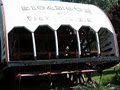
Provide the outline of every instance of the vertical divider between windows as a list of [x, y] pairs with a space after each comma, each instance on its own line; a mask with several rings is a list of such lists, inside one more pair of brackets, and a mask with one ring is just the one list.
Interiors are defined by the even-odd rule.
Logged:
[[81, 55], [81, 51], [80, 38], [79, 33], [80, 32], [76, 31], [77, 40], [78, 48], [78, 56], [80, 59]]
[[95, 33], [96, 35], [97, 47], [97, 52], [98, 50], [97, 57], [101, 56], [100, 55], [100, 45], [98, 33], [97, 32]]
[[37, 60], [37, 56], [36, 49], [35, 37], [33, 31], [32, 33], [32, 37], [33, 47], [34, 55], [34, 59]]
[[57, 32], [58, 31], [54, 30], [55, 40], [56, 52], [56, 58], [60, 57], [59, 56], [59, 52], [58, 45], [58, 37]]

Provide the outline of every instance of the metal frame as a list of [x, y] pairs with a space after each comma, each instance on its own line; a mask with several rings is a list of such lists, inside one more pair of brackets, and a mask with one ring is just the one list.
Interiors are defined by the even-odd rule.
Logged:
[[35, 37], [33, 31], [32, 34], [32, 39], [33, 45], [34, 57], [35, 61], [37, 59], [36, 48]]
[[81, 54], [81, 45], [80, 38], [78, 30], [76, 33], [78, 46], [78, 55], [79, 53], [78, 57], [80, 58]]
[[98, 56], [97, 54], [98, 58], [100, 55], [100, 46], [98, 33], [97, 32], [95, 33], [96, 35], [97, 47], [97, 48], [98, 54], [97, 52]]
[[46, 65], [50, 65], [65, 64], [79, 63], [83, 63], [96, 62], [107, 62], [116, 61], [120, 61], [120, 57], [114, 57], [110, 56], [112, 57], [103, 57], [89, 58], [82, 58], [68, 59], [58, 59], [44, 60], [39, 60], [31, 61], [33, 60], [29, 61], [21, 61], [23, 60], [19, 61], [12, 61], [7, 63], [7, 67], [20, 67], [24, 66], [22, 67], [27, 66], [35, 66]]
[[54, 32], [55, 37], [55, 41], [56, 51], [56, 58], [59, 57], [59, 53], [58, 44], [58, 37], [56, 29]]

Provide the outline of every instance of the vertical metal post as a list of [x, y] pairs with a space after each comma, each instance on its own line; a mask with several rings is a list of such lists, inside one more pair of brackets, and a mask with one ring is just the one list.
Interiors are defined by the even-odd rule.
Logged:
[[33, 47], [34, 57], [35, 61], [37, 59], [36, 48], [35, 37], [33, 31], [32, 33], [32, 37]]
[[58, 39], [57, 32], [58, 31], [54, 30], [55, 40], [56, 52], [56, 58], [60, 57], [59, 56], [59, 52], [58, 45]]
[[96, 35], [97, 47], [98, 54], [97, 55], [99, 58], [100, 54], [100, 45], [98, 33], [96, 31]]
[[[6, 58], [8, 58], [8, 62], [11, 60], [9, 59], [9, 45], [8, 44], [9, 44], [8, 36], [7, 36], [7, 47], [8, 47], [8, 53], [7, 53], [8, 55], [6, 55]], [[8, 35], [8, 34], [7, 34]]]
[[81, 45], [80, 41], [79, 32], [77, 31], [76, 33], [78, 46], [78, 55], [79, 59], [81, 55], [81, 47], [80, 43]]

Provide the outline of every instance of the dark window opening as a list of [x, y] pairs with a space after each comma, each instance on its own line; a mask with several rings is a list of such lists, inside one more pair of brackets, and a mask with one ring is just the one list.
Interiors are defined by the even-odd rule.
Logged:
[[54, 31], [53, 31], [47, 26], [39, 26], [35, 32], [35, 37], [36, 47], [37, 55], [37, 59], [41, 59], [39, 60], [44, 59], [50, 59], [55, 58], [56, 55], [55, 52], [56, 54], [55, 49], [55, 40]]
[[75, 30], [74, 30], [69, 26], [61, 26], [57, 31], [58, 36], [58, 40], [59, 52], [59, 57], [62, 58], [73, 58], [78, 57], [78, 51], [77, 40]]
[[10, 59], [11, 61], [22, 60], [33, 60], [34, 58], [33, 52], [33, 48], [32, 37], [31, 32], [30, 32], [24, 28], [22, 27], [18, 28], [14, 28], [8, 35], [9, 45], [9, 49]]
[[98, 33], [99, 35], [100, 46], [102, 47], [100, 47], [101, 51], [101, 56], [113, 56], [113, 53], [115, 56], [115, 52], [113, 48], [115, 48], [114, 40], [114, 36], [113, 35], [109, 30], [105, 28], [101, 28]]
[[97, 45], [95, 33], [91, 28], [87, 27], [81, 27], [79, 31], [80, 40], [81, 44], [81, 57], [90, 57], [97, 56]]

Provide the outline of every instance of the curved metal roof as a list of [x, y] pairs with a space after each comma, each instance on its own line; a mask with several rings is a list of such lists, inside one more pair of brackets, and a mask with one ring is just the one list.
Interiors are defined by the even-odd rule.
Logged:
[[97, 7], [93, 5], [83, 4], [72, 3], [62, 2], [58, 2], [34, 0], [3, 0], [4, 9], [5, 13], [6, 26], [7, 32], [8, 34], [12, 29], [12, 28], [20, 26], [23, 26], [27, 28], [32, 32], [34, 32], [39, 25], [47, 25], [54, 29], [52, 30], [56, 30], [62, 25], [68, 25], [72, 26], [75, 30], [79, 30], [81, 27], [82, 26], [89, 26], [95, 30], [97, 33], [101, 27], [107, 28], [108, 29], [112, 32], [114, 32], [113, 28], [109, 20], [102, 10]]

